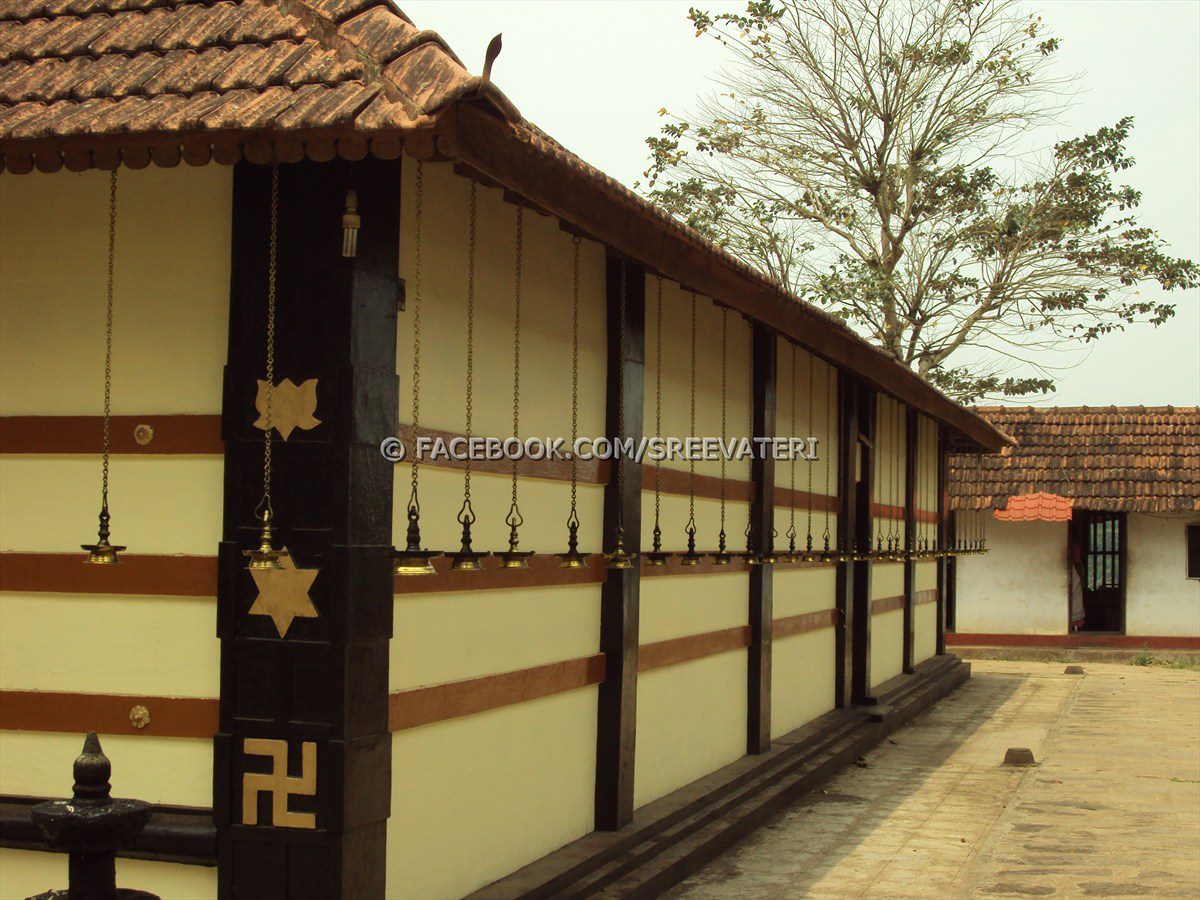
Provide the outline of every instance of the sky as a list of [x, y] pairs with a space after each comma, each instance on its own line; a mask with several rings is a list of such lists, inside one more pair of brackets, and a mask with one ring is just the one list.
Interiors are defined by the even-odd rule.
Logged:
[[[485, 48], [495, 34], [503, 32], [503, 50], [493, 69], [493, 79], [528, 118], [592, 164], [629, 185], [640, 178], [648, 162], [644, 138], [659, 131], [659, 109], [684, 110], [711, 87], [709, 79], [722, 60], [720, 50], [710, 38], [697, 38], [686, 18], [689, 5], [712, 11], [744, 8], [744, 0], [707, 3], [692, 0], [396, 0], [417, 26], [439, 32], [475, 74], [481, 71]], [[1122, 176], [1144, 194], [1140, 216], [1168, 240], [1170, 253], [1200, 261], [1200, 2], [1196, 0], [1040, 0], [1027, 4], [1063, 42], [1056, 63], [1063, 76], [1078, 75], [1074, 102], [1045, 133], [1045, 146], [1133, 115], [1136, 124], [1128, 147], [1138, 164]], [[1199, 405], [1200, 396], [1200, 291], [1168, 295], [1178, 306], [1177, 316], [1161, 328], [1140, 325], [1102, 339], [1073, 367], [1059, 373], [1058, 393], [1036, 403], [1059, 405]]]

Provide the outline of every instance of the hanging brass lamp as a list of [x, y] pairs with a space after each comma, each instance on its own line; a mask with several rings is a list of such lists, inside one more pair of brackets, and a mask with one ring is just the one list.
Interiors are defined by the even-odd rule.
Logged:
[[115, 242], [117, 186], [117, 172], [115, 168], [110, 174], [107, 269], [106, 316], [106, 335], [104, 392], [102, 471], [102, 486], [97, 543], [90, 545], [81, 545], [81, 549], [88, 551], [87, 563], [97, 565], [111, 565], [119, 563], [119, 554], [127, 547], [110, 544], [110, 516], [108, 502], [110, 447], [112, 364]]
[[[465, 436], [467, 447], [471, 444], [473, 419], [473, 391], [475, 276], [477, 206], [477, 185], [473, 179], [470, 183], [467, 283], [466, 378], [465, 403]], [[469, 453], [465, 456], [463, 502], [456, 519], [462, 527], [460, 549], [452, 554], [450, 568], [454, 571], [481, 571], [483, 567], [482, 560], [490, 554], [486, 551], [475, 551], [472, 546], [472, 528], [476, 521], [476, 515], [473, 508], [471, 489], [472, 461]]]
[[[573, 252], [572, 327], [572, 380], [571, 387], [572, 447], [573, 451], [578, 440], [578, 413], [579, 409], [578, 394], [580, 333], [579, 324], [580, 294], [579, 290], [580, 274], [580, 252], [581, 238], [577, 234], [572, 239]], [[578, 485], [578, 454], [572, 451], [570, 478], [570, 507], [567, 521], [568, 533], [568, 550], [564, 553], [556, 554], [560, 560], [560, 568], [582, 569], [587, 567], [587, 557], [579, 551], [579, 539], [578, 535], [580, 524], [577, 501]]]
[[[671, 554], [662, 550], [661, 505], [661, 453], [654, 459], [654, 524], [652, 532], [652, 550], [643, 557], [648, 566], [659, 567], [667, 565]], [[655, 435], [660, 438], [662, 433], [662, 342], [663, 318], [662, 275], [658, 275], [657, 280], [655, 374]]]
[[242, 552], [248, 559], [247, 568], [253, 570], [282, 568], [282, 552], [273, 546], [273, 510], [271, 497], [273, 428], [274, 362], [276, 319], [276, 274], [278, 219], [278, 167], [273, 167], [271, 180], [268, 255], [268, 269], [265, 401], [264, 419], [265, 423], [262, 497], [255, 513], [261, 523], [258, 548]]
[[407, 520], [406, 548], [395, 555], [394, 574], [402, 576], [435, 575], [433, 559], [443, 555], [441, 551], [431, 551], [423, 548], [420, 525], [419, 468], [415, 445], [419, 427], [420, 413], [421, 322], [422, 292], [423, 161], [417, 160], [415, 173], [414, 264], [412, 403], [412, 431], [414, 442], [410, 473], [411, 491], [406, 514]]

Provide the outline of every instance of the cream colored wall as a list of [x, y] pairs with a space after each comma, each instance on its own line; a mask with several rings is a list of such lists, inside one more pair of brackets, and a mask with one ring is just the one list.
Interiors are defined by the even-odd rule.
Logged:
[[[918, 445], [917, 449], [915, 497], [917, 510], [936, 513], [938, 509], [937, 486], [937, 424], [923, 415], [918, 415]], [[919, 547], [932, 547], [937, 535], [937, 525], [931, 522], [918, 522], [915, 531], [915, 541]]]
[[215, 635], [215, 598], [100, 595], [86, 597], [74, 594], [5, 592], [0, 598], [0, 689], [193, 697], [218, 697], [218, 658]]
[[[662, 436], [685, 438], [693, 434], [690, 422], [690, 350], [691, 295], [672, 282], [662, 282], [663, 309]], [[722, 310], [708, 298], [697, 294], [696, 436], [721, 437], [721, 352]], [[751, 435], [750, 406], [751, 328], [741, 314], [727, 312], [726, 432], [729, 439]], [[647, 436], [655, 433], [656, 312], [658, 279], [650, 276], [646, 283], [646, 340], [644, 429]], [[726, 478], [745, 481], [750, 477], [750, 460], [733, 460], [726, 464]], [[701, 460], [696, 463], [697, 474], [719, 476], [722, 468], [718, 460]], [[672, 460], [663, 466], [687, 473], [687, 460]], [[647, 486], [653, 474], [647, 469]]]
[[[112, 405], [114, 414], [219, 413], [227, 337], [232, 168], [215, 165], [119, 171], [116, 242]], [[108, 195], [108, 172], [0, 175], [0, 415], [82, 415], [102, 412]]]
[[[113, 542], [128, 546], [129, 553], [215, 556], [221, 525], [223, 465], [220, 456], [117, 456], [111, 460], [109, 505], [112, 517]], [[79, 544], [92, 542], [96, 534], [100, 484], [100, 460], [86, 455], [7, 455], [0, 455], [0, 549], [6, 551], [79, 553]]]
[[[772, 648], [772, 736], [783, 735], [833, 708], [835, 685], [835, 631], [832, 626], [816, 631], [775, 639]], [[777, 569], [773, 576], [773, 611], [775, 619], [835, 608], [836, 569], [831, 566], [817, 569]]]
[[393, 736], [392, 779], [392, 810], [388, 825], [387, 897], [460, 897], [592, 830], [596, 725], [596, 688], [587, 688], [464, 718], [450, 720], [400, 732]]
[[956, 564], [956, 631], [966, 633], [1065, 634], [1067, 630], [1068, 606], [1067, 549], [1068, 528], [1065, 522], [1005, 522], [993, 520], [988, 525], [989, 554], [958, 556]]
[[[936, 655], [937, 625], [937, 603], [926, 603], [915, 606], [913, 619], [914, 635], [914, 662], [919, 662]], [[935, 590], [937, 586], [937, 562], [919, 562], [915, 564], [914, 581], [914, 590], [919, 593], [928, 590]]]
[[[904, 432], [905, 405], [881, 394], [877, 396], [875, 439], [876, 453], [874, 479], [874, 502], [893, 507], [902, 507], [904, 503], [906, 452]], [[879, 517], [874, 524], [874, 539], [878, 547], [878, 536], [882, 534], [882, 545], [885, 550], [890, 546], [904, 547], [905, 524], [903, 520], [887, 517]]]
[[639, 807], [739, 759], [746, 750], [747, 695], [747, 659], [743, 649], [639, 674], [634, 806]]
[[[116, 235], [112, 410], [116, 415], [219, 414], [227, 343], [232, 170], [226, 166], [120, 171]], [[103, 410], [103, 391], [108, 173], [0, 175], [0, 415], [99, 415]], [[218, 693], [215, 599], [5, 592], [0, 595], [0, 687], [9, 690], [213, 697]], [[221, 527], [222, 462], [219, 456], [113, 457], [110, 494], [114, 540], [138, 554], [215, 555]], [[0, 550], [68, 553], [82, 560], [79, 544], [95, 538], [101, 461], [91, 455], [7, 455], [0, 457]], [[161, 803], [208, 806], [212, 804], [212, 746], [208, 740], [102, 735], [104, 749], [114, 763], [113, 793]], [[0, 793], [66, 796], [82, 735], [0, 731]], [[172, 897], [215, 894], [214, 870], [126, 862], [147, 877], [138, 885]], [[53, 854], [6, 855], [6, 885], [27, 878], [40, 889], [58, 885], [38, 873], [65, 871], [65, 861]]]
[[[102, 746], [113, 767], [113, 796], [132, 797], [153, 803], [207, 807], [212, 806], [212, 743], [208, 740], [122, 735], [101, 735]], [[0, 730], [0, 793], [58, 797], [70, 796], [72, 764], [82, 748], [83, 735]]]
[[1126, 613], [1126, 633], [1132, 635], [1173, 635], [1200, 636], [1200, 580], [1187, 578], [1186, 539], [1185, 524], [1198, 521], [1196, 515], [1158, 516], [1132, 513], [1127, 516]]
[[903, 609], [898, 609], [874, 616], [871, 623], [871, 671], [872, 687], [879, 685], [900, 674], [903, 670]]
[[[837, 495], [837, 371], [819, 358], [811, 357], [811, 380], [809, 375], [810, 355], [802, 348], [795, 348], [795, 414], [793, 419], [792, 344], [782, 339], [777, 342], [777, 404], [776, 433], [782, 437], [817, 437], [817, 460], [813, 462], [797, 459], [795, 463], [776, 461], [774, 482], [776, 487], [832, 496]], [[828, 530], [830, 548], [836, 549], [837, 515], [826, 511], [792, 510], [783, 504], [775, 508], [776, 549], [789, 547], [788, 531], [794, 520], [799, 551], [806, 548], [808, 533], [812, 534], [814, 550], [825, 548], [824, 534]]]
[[[635, 771], [635, 806], [642, 806], [744, 755], [746, 746], [747, 685], [746, 650], [735, 650], [698, 660], [639, 674]], [[642, 579], [640, 591], [640, 644], [644, 644], [747, 625], [748, 576], [743, 572], [719, 575], [671, 576]], [[695, 697], [704, 697], [704, 704], [696, 704]]]
[[[870, 649], [872, 686], [878, 685], [901, 673], [903, 668], [903, 609], [872, 615]], [[871, 599], [875, 600], [903, 595], [903, 578], [904, 564], [897, 562], [871, 563]]]
[[[597, 689], [593, 687], [397, 732], [393, 737], [392, 814], [388, 824], [388, 897], [447, 897], [463, 895], [589, 832], [593, 825]], [[389, 682], [393, 691], [454, 682], [592, 655], [599, 651], [599, 584], [396, 596]], [[425, 164], [424, 183], [421, 426], [457, 433], [465, 431], [466, 301], [469, 182], [443, 164]], [[521, 437], [570, 437], [572, 239], [554, 220], [525, 211], [523, 239]], [[477, 234], [473, 434], [502, 437], [511, 435], [516, 206], [504, 202], [498, 190], [477, 187]], [[579, 435], [602, 436], [605, 428], [606, 333], [604, 248], [588, 240], [580, 244], [580, 310]], [[521, 478], [521, 549], [545, 553], [566, 551], [569, 482]], [[453, 552], [460, 544], [461, 527], [455, 520], [462, 501], [464, 471], [427, 464], [420, 469], [424, 545]], [[404, 161], [401, 272], [407, 283], [408, 309], [399, 316], [397, 372], [400, 378], [401, 422], [410, 422], [413, 347], [415, 163]], [[475, 472], [472, 477], [475, 549], [500, 550], [508, 544], [509, 475]], [[581, 550], [600, 552], [604, 487], [581, 482], [578, 493]], [[395, 483], [393, 532], [402, 544], [409, 487], [407, 464], [400, 464]]]
[[[470, 181], [453, 173], [450, 164], [424, 165], [422, 317], [421, 425], [461, 433], [465, 424], [467, 253]], [[569, 435], [571, 391], [572, 236], [560, 229], [557, 219], [525, 211], [523, 244], [521, 428], [524, 436]], [[504, 202], [501, 191], [478, 186], [475, 277], [474, 434], [504, 437], [511, 434], [516, 205]], [[605, 248], [586, 239], [580, 244], [580, 434], [603, 435], [606, 364]], [[406, 280], [408, 308], [399, 314], [397, 371], [400, 378], [401, 422], [411, 421], [412, 336], [415, 247], [415, 164], [406, 159], [402, 181], [401, 274]]]
[[[186, 898], [190, 900], [208, 900], [217, 896], [216, 868], [131, 859], [118, 859], [116, 863], [117, 886], [147, 891], [165, 898]], [[64, 854], [0, 848], [0, 898], [23, 898], [38, 894], [50, 888], [64, 888], [67, 884], [67, 858]]]

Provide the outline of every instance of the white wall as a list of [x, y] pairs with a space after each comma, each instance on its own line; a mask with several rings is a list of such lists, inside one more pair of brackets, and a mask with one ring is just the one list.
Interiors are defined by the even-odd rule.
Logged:
[[1127, 551], [1127, 579], [1126, 633], [1132, 635], [1177, 635], [1200, 636], [1200, 580], [1186, 578], [1186, 544], [1185, 525], [1196, 517], [1176, 517], [1130, 514], [1128, 518]]
[[957, 561], [956, 631], [967, 633], [1065, 634], [1067, 630], [1068, 605], [1067, 562], [1068, 523], [1024, 522], [1004, 522], [993, 519], [987, 523], [990, 553], [959, 557]]

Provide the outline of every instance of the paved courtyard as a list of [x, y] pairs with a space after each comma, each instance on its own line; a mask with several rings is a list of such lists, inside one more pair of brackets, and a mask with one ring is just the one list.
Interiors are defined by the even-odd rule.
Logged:
[[[974, 661], [971, 681], [872, 751], [867, 758], [736, 846], [672, 892], [674, 898], [913, 897], [1200, 897], [1200, 671], [1085, 663], [1083, 676], [1065, 676], [1063, 663]], [[1030, 747], [1039, 763], [1034, 769], [1001, 766], [1008, 747]]]

